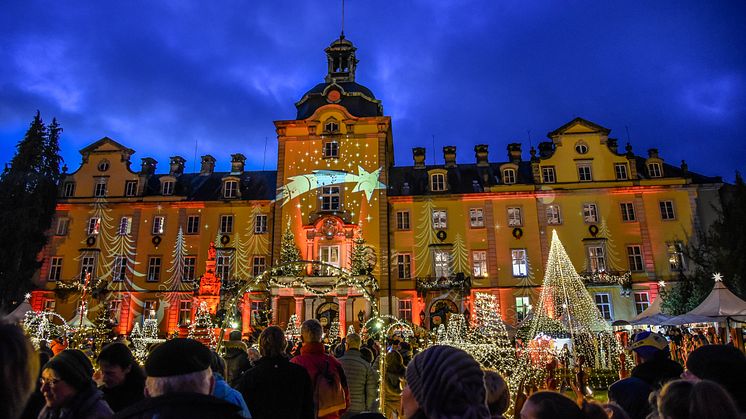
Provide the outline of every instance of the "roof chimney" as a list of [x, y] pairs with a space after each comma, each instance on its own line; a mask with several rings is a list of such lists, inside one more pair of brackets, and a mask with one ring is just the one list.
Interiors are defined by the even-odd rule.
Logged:
[[488, 156], [488, 145], [484, 144], [479, 144], [474, 147], [475, 155], [476, 159], [476, 163], [478, 167], [489, 167]]
[[244, 170], [246, 157], [242, 154], [239, 153], [231, 155], [232, 159], [231, 164], [231, 174], [242, 174]]
[[452, 168], [456, 167], [456, 146], [444, 146], [443, 148], [444, 160], [446, 168]]
[[178, 176], [183, 174], [184, 169], [185, 159], [180, 156], [171, 156], [170, 159], [170, 169], [169, 174], [172, 176]]
[[416, 147], [412, 149], [414, 164], [414, 169], [424, 169], [425, 165], [426, 149], [422, 147]]
[[516, 163], [520, 162], [522, 158], [521, 155], [522, 154], [521, 149], [521, 144], [519, 143], [512, 143], [507, 146], [508, 153], [508, 157], [511, 162]]
[[649, 158], [659, 158], [659, 153], [657, 148], [652, 148], [648, 150], [648, 154]]
[[152, 175], [155, 173], [157, 162], [154, 158], [146, 157], [141, 159], [141, 169], [140, 174], [145, 175]]
[[211, 175], [214, 171], [216, 159], [210, 155], [205, 155], [201, 157], [201, 164], [200, 175]]

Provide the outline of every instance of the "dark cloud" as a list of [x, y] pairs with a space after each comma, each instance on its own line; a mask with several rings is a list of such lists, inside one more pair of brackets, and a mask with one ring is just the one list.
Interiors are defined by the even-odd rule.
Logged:
[[[502, 158], [508, 141], [539, 143], [548, 132], [579, 115], [612, 129], [623, 143], [629, 137], [639, 154], [657, 146], [666, 160], [675, 164], [685, 158], [692, 170], [731, 178], [735, 170], [743, 167], [746, 144], [741, 138], [746, 124], [746, 31], [742, 22], [746, 5], [739, 0], [716, 2], [678, 1], [651, 2], [535, 1], [422, 0], [406, 2], [347, 2], [345, 32], [359, 49], [358, 81], [372, 89], [393, 119], [397, 164], [410, 164], [412, 146], [426, 146], [431, 160], [433, 139], [437, 148], [458, 143], [459, 161], [473, 160], [472, 145], [489, 142], [494, 159]], [[225, 170], [231, 153], [244, 152], [252, 169], [273, 168], [276, 162], [276, 138], [272, 121], [295, 118], [294, 104], [304, 92], [322, 80], [327, 69], [323, 49], [340, 33], [340, 1], [140, 1], [93, 5], [89, 2], [8, 2], [0, 16], [0, 159], [7, 162], [37, 108], [48, 121], [55, 115], [64, 126], [64, 156], [73, 170], [79, 162], [77, 150], [107, 135], [137, 150], [136, 158], [154, 156], [164, 169], [170, 155], [183, 155], [191, 164], [195, 154], [213, 154]]]

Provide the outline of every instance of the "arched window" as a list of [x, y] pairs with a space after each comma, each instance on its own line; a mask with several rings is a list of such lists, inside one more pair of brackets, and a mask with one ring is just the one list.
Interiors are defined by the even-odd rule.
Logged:
[[446, 191], [445, 174], [441, 173], [435, 173], [430, 176], [430, 190], [434, 192]]

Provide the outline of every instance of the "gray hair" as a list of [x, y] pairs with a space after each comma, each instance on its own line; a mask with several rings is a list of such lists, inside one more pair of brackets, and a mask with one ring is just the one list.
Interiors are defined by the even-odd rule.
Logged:
[[310, 342], [321, 342], [323, 333], [322, 327], [318, 320], [314, 319], [310, 319], [303, 322], [301, 326], [301, 334], [305, 341]]
[[208, 367], [207, 369], [187, 374], [163, 377], [147, 377], [146, 382], [146, 389], [149, 397], [155, 397], [167, 394], [176, 393], [196, 393], [208, 395], [211, 393], [212, 380], [212, 370]]

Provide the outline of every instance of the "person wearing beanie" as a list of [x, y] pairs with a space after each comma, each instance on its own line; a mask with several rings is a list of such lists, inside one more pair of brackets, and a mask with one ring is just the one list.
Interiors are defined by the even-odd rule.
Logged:
[[409, 419], [417, 419], [421, 418], [438, 419], [460, 418], [467, 419], [486, 419], [491, 417], [486, 404], [486, 394], [483, 371], [471, 355], [460, 349], [449, 346], [437, 345], [429, 348], [415, 356], [408, 365], [405, 373], [407, 385], [402, 392], [401, 401], [403, 415]]
[[670, 359], [668, 342], [665, 337], [659, 334], [648, 331], [643, 331], [633, 335], [630, 349], [634, 351], [635, 357], [638, 364], [631, 372], [631, 376], [638, 378], [644, 381], [654, 388], [659, 389], [667, 382], [679, 378], [684, 368], [678, 363]]
[[226, 370], [225, 381], [232, 386], [236, 387], [236, 382], [240, 376], [252, 366], [249, 358], [247, 345], [241, 339], [242, 336], [240, 331], [234, 330], [229, 335], [229, 340], [224, 343], [224, 358], [226, 365]]
[[682, 374], [682, 378], [692, 381], [701, 380], [711, 380], [722, 386], [736, 402], [738, 408], [742, 413], [746, 413], [746, 386], [742, 381], [746, 374], [746, 357], [743, 352], [732, 346], [726, 345], [705, 345], [694, 350], [688, 357], [686, 363], [686, 371]]
[[191, 419], [219, 418], [240, 419], [239, 407], [211, 395], [214, 385], [214, 379], [210, 367], [212, 355], [209, 349], [200, 342], [190, 339], [176, 338], [165, 342], [155, 347], [145, 361], [145, 371], [147, 375], [145, 391], [145, 399], [117, 413], [114, 418], [148, 419], [157, 418], [166, 419], [170, 418]]
[[145, 384], [145, 373], [135, 359], [131, 351], [124, 343], [114, 342], [104, 346], [97, 359], [98, 366], [101, 372], [103, 384], [100, 388], [104, 395], [105, 399], [113, 411], [117, 412], [143, 399]]
[[92, 364], [85, 354], [79, 350], [73, 349], [65, 349], [52, 358], [44, 365], [40, 381], [42, 391], [46, 404], [39, 415], [39, 419], [104, 419], [112, 417], [113, 412], [103, 398], [103, 394], [97, 389], [92, 377], [94, 372]]
[[651, 407], [648, 402], [650, 394], [654, 389], [646, 382], [636, 377], [628, 377], [612, 383], [608, 390], [608, 395], [609, 401], [615, 403], [625, 411], [629, 415], [630, 419], [645, 419], [651, 411]]

